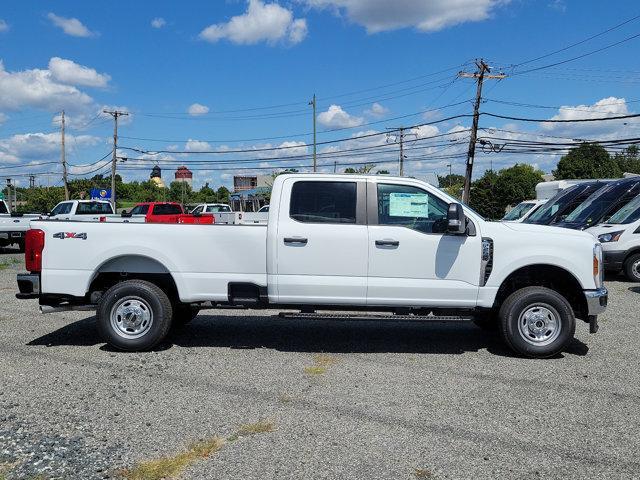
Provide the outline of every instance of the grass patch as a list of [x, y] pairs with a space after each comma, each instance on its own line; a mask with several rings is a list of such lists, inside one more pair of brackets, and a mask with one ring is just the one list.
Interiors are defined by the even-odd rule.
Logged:
[[[173, 456], [168, 456], [153, 460], [142, 462], [132, 468], [122, 470], [118, 472], [119, 477], [128, 480], [171, 480], [179, 477], [185, 469], [198, 460], [208, 458], [222, 448], [225, 444], [234, 442], [242, 436], [252, 436], [258, 434], [275, 431], [275, 424], [270, 421], [258, 421], [258, 422], [241, 425], [238, 430], [227, 438], [216, 437], [191, 444], [186, 450]], [[0, 480], [5, 480], [2, 476], [0, 471]]]
[[189, 466], [197, 460], [206, 458], [218, 451], [224, 445], [225, 440], [219, 437], [215, 437], [211, 439], [194, 443], [185, 451], [173, 456], [142, 462], [130, 469], [125, 469], [120, 472], [121, 477], [128, 480], [151, 480], [172, 479], [176, 478]]
[[415, 468], [413, 473], [416, 478], [423, 479], [431, 479], [435, 478], [435, 477], [432, 471], [428, 469], [424, 468]]
[[266, 421], [257, 421], [259, 422], [245, 424], [240, 426], [238, 430], [237, 435], [242, 436], [249, 436], [264, 433], [273, 432], [275, 429], [275, 425], [273, 422], [264, 420]]

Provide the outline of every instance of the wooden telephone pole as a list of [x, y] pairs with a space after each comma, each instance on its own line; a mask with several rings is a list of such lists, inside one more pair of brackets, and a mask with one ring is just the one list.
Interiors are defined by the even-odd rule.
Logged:
[[317, 149], [316, 134], [316, 104], [317, 106], [316, 98], [316, 94], [314, 94], [312, 99], [309, 103], [313, 108], [313, 172], [317, 172], [317, 157], [316, 153]]
[[116, 209], [116, 194], [115, 181], [116, 169], [117, 155], [118, 121], [118, 116], [126, 116], [129, 114], [126, 112], [114, 110], [114, 111], [103, 110], [103, 114], [104, 113], [111, 115], [114, 119], [113, 149], [112, 157], [111, 176], [111, 202], [115, 213]]
[[483, 79], [496, 79], [500, 80], [506, 78], [505, 74], [500, 74], [490, 75], [491, 68], [481, 59], [475, 62], [478, 69], [476, 72], [470, 73], [462, 71], [457, 75], [460, 77], [473, 78], [477, 80], [477, 89], [474, 107], [473, 121], [466, 165], [465, 179], [463, 195], [462, 199], [463, 203], [469, 203], [470, 194], [470, 190], [477, 137], [477, 132], [479, 120], [479, 111], [482, 95]]

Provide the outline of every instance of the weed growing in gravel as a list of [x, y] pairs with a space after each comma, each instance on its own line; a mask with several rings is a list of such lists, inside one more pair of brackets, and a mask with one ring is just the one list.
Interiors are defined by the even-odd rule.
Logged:
[[309, 375], [321, 375], [325, 373], [329, 367], [336, 363], [337, 360], [331, 356], [322, 354], [314, 355], [314, 365], [310, 366], [304, 367], [304, 372]]
[[247, 436], [271, 432], [275, 430], [275, 426], [273, 422], [269, 421], [258, 421], [258, 422], [246, 424], [242, 425], [238, 430], [237, 434], [240, 436]]
[[176, 478], [186, 468], [196, 460], [206, 458], [219, 450], [224, 445], [225, 440], [219, 437], [215, 437], [209, 440], [194, 443], [185, 451], [174, 456], [143, 462], [139, 464], [131, 469], [126, 469], [120, 472], [121, 476], [128, 480], [156, 480]]
[[[226, 438], [214, 437], [209, 440], [194, 443], [185, 451], [173, 456], [142, 462], [130, 469], [125, 469], [118, 472], [120, 477], [127, 480], [162, 480], [175, 479], [189, 466], [197, 460], [207, 458], [222, 448], [225, 444], [234, 442], [242, 436], [248, 436], [275, 431], [275, 423], [268, 421], [260, 421], [258, 422], [241, 425], [237, 432]], [[0, 480], [4, 480], [0, 472]]]

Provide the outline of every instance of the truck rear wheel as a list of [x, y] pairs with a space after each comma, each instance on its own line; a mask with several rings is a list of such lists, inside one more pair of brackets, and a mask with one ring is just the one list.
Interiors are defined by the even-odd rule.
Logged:
[[118, 349], [128, 351], [142, 351], [151, 349], [164, 339], [169, 331], [173, 314], [171, 302], [163, 290], [154, 284], [143, 280], [129, 280], [117, 284], [109, 289], [102, 297], [97, 307], [98, 330], [108, 344]]
[[527, 287], [516, 291], [505, 300], [500, 309], [501, 332], [508, 346], [517, 353], [534, 358], [546, 358], [555, 355], [561, 351], [568, 341], [574, 337], [575, 329], [575, 318], [571, 306], [563, 296], [552, 290], [544, 287]]
[[630, 281], [636, 282], [640, 282], [640, 254], [634, 254], [625, 260], [624, 265], [624, 270], [625, 274]]

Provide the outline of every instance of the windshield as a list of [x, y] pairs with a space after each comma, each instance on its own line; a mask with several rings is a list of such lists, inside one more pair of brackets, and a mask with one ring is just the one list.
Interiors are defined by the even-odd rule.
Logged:
[[579, 203], [591, 193], [601, 186], [601, 184], [593, 183], [585, 183], [573, 186], [559, 192], [540, 208], [523, 221], [527, 223], [547, 225], [551, 223], [560, 215], [565, 212], [569, 211], [573, 208], [577, 207]]
[[209, 214], [210, 213], [232, 212], [229, 206], [225, 205], [209, 205], [206, 210]]
[[640, 219], [640, 195], [635, 197], [632, 201], [627, 204], [610, 217], [607, 223], [616, 224], [627, 224], [632, 223]]
[[52, 210], [51, 214], [52, 216], [64, 214], [69, 214], [71, 211], [72, 207], [72, 203], [70, 202], [64, 202], [59, 204]]
[[141, 205], [137, 205], [129, 212], [133, 215], [145, 215], [147, 214], [149, 209], [149, 205], [148, 204], [145, 204]]
[[616, 182], [598, 191], [592, 195], [575, 210], [566, 217], [565, 222], [586, 225], [588, 226], [597, 223], [610, 211], [614, 208], [618, 208], [628, 201], [630, 192], [635, 190], [638, 183], [626, 182]]
[[534, 207], [535, 204], [530, 202], [522, 202], [517, 205], [502, 218], [502, 220], [509, 221], [513, 221], [517, 220], [521, 218]]

